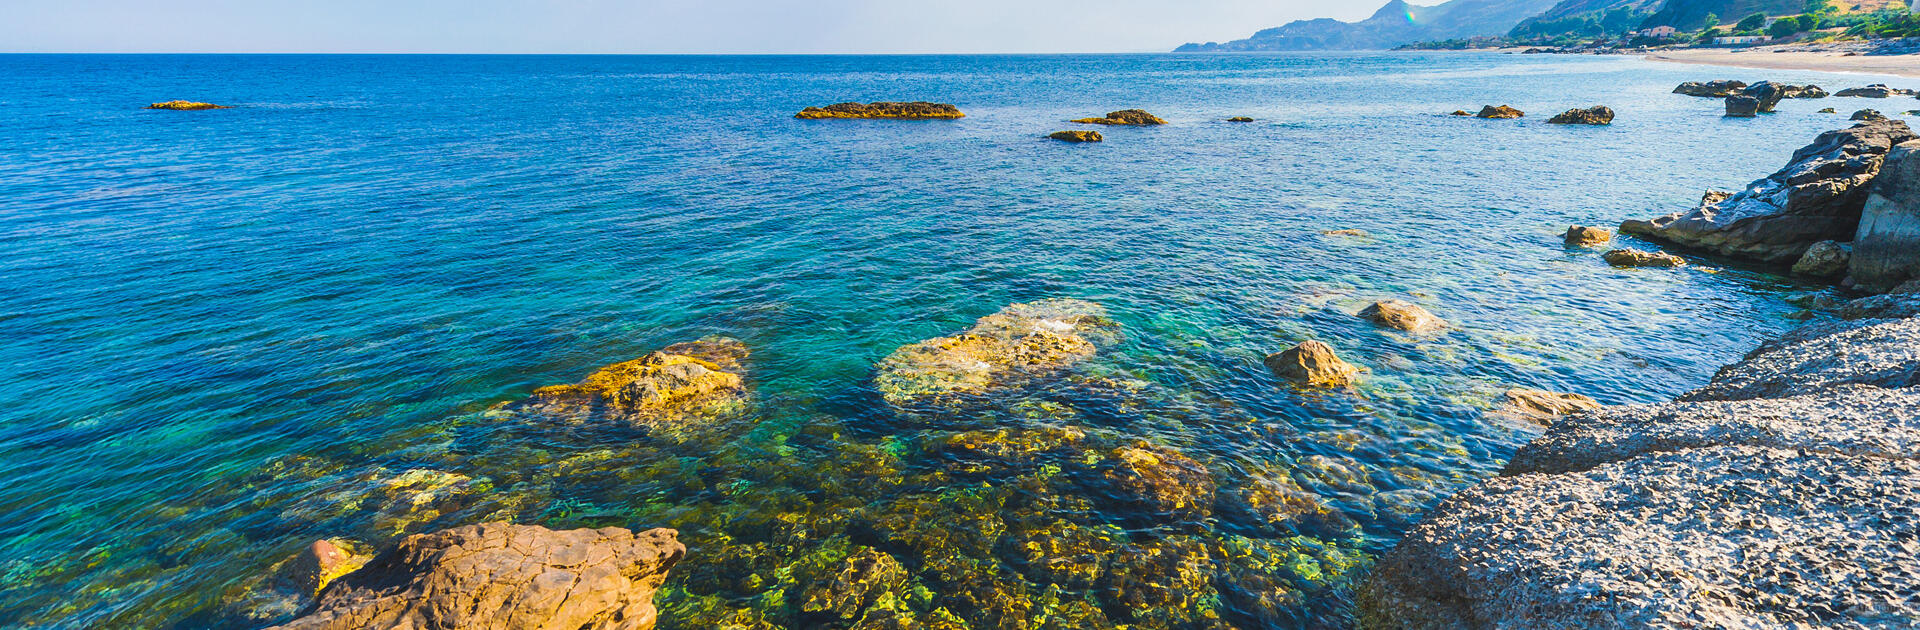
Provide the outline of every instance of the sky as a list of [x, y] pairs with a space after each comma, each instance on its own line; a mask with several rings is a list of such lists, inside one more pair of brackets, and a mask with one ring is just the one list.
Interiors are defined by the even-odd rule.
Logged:
[[1363, 20], [1387, 0], [847, 0], [0, 0], [0, 52], [270, 52], [395, 53], [962, 53], [1129, 52], [1164, 51], [1189, 41], [1227, 41], [1296, 19], [1323, 17]]

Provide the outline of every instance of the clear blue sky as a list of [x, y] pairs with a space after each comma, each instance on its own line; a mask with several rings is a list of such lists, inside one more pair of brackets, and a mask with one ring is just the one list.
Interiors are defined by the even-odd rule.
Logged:
[[1386, 0], [955, 0], [950, 2], [889, 0], [3, 0], [0, 12], [0, 52], [303, 52], [484, 53], [756, 53], [1109, 52], [1161, 51], [1188, 41], [1226, 41], [1298, 18], [1363, 19]]

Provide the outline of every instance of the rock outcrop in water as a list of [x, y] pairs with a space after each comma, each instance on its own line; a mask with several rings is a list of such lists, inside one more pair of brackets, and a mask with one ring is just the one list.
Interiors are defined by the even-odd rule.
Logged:
[[966, 117], [958, 108], [950, 104], [926, 102], [883, 102], [865, 103], [849, 102], [822, 107], [806, 107], [794, 117], [801, 119], [904, 119], [909, 120], [956, 119]]
[[608, 420], [622, 422], [641, 428], [673, 424], [700, 413], [717, 411], [741, 402], [745, 392], [742, 363], [749, 354], [743, 343], [730, 338], [715, 337], [693, 342], [676, 344], [638, 359], [602, 368], [577, 384], [544, 387], [535, 391], [527, 400], [502, 406], [508, 411], [533, 414], [570, 422]]
[[1051, 299], [1029, 303], [1015, 304], [978, 320], [973, 327], [958, 335], [936, 338], [902, 347], [880, 362], [873, 383], [883, 399], [898, 406], [924, 402], [949, 402], [956, 396], [978, 395], [993, 389], [1017, 386], [1032, 378], [1049, 375], [1093, 356], [1099, 347], [1116, 339], [1119, 327], [1098, 304], [1074, 299]]
[[1860, 288], [1872, 291], [1893, 291], [1920, 278], [1920, 140], [1899, 145], [1890, 152], [1863, 205], [1860, 223], [1856, 231], [1850, 264], [1851, 277]]
[[1165, 125], [1166, 121], [1143, 110], [1134, 109], [1109, 112], [1105, 117], [1076, 119], [1070, 122], [1085, 124], [1094, 124], [1116, 126], [1142, 126]]
[[367, 628], [408, 628], [421, 630], [518, 629], [582, 630], [649, 630], [657, 619], [652, 597], [686, 550], [673, 530], [658, 529], [636, 534], [621, 528], [555, 531], [535, 526], [489, 523], [412, 536], [326, 589], [306, 615], [282, 626], [282, 630], [355, 630]]
[[220, 109], [227, 109], [231, 107], [209, 103], [180, 100], [170, 101], [150, 104], [144, 109], [157, 110], [194, 111]]
[[1857, 111], [1851, 115], [1850, 120], [1855, 121], [1883, 121], [1888, 120], [1888, 117], [1874, 109], [1863, 109]]
[[1603, 259], [1609, 264], [1616, 267], [1649, 267], [1670, 268], [1683, 266], [1686, 262], [1680, 257], [1662, 252], [1650, 252], [1634, 249], [1617, 249], [1603, 253]]
[[1320, 341], [1307, 341], [1283, 352], [1268, 355], [1263, 363], [1278, 376], [1303, 386], [1341, 387], [1351, 384], [1360, 372], [1357, 368], [1340, 359], [1331, 347]]
[[1765, 81], [1748, 86], [1737, 93], [1727, 97], [1725, 103], [1725, 115], [1729, 117], [1752, 117], [1762, 113], [1772, 113], [1780, 100], [1786, 98], [1790, 86], [1786, 86], [1768, 81]]
[[1598, 401], [1584, 395], [1523, 388], [1513, 388], [1504, 393], [1505, 403], [1496, 413], [1526, 420], [1541, 425], [1551, 424], [1557, 418], [1571, 414], [1600, 408]]
[[[1488, 627], [1556, 629], [1638, 627], [1904, 627], [1920, 616], [1920, 601], [1912, 597], [1920, 575], [1920, 443], [1920, 319], [1869, 319], [1809, 325], [1768, 344], [1718, 374], [1711, 384], [1672, 403], [1610, 407], [1566, 417], [1517, 453], [1501, 476], [1445, 501], [1381, 560], [1359, 598], [1362, 627], [1382, 629]], [[1879, 298], [1861, 314], [1892, 315], [1903, 303]]]
[[1446, 329], [1449, 325], [1443, 320], [1420, 306], [1400, 300], [1385, 300], [1373, 303], [1359, 312], [1358, 316], [1380, 325], [1414, 333], [1431, 333]]
[[1792, 99], [1818, 99], [1827, 98], [1830, 94], [1817, 85], [1807, 85], [1801, 86], [1785, 85], [1784, 88], [1783, 98]]
[[1613, 237], [1612, 233], [1606, 229], [1586, 226], [1571, 226], [1562, 237], [1566, 245], [1578, 247], [1584, 247], [1604, 244], [1611, 241]]
[[1505, 105], [1497, 106], [1487, 105], [1474, 117], [1485, 119], [1512, 119], [1524, 117], [1524, 112], [1515, 108]]
[[1851, 246], [1835, 241], [1822, 241], [1810, 247], [1792, 267], [1792, 274], [1820, 278], [1837, 278], [1847, 272], [1851, 257]]
[[1896, 145], [1917, 138], [1902, 121], [1874, 121], [1820, 135], [1813, 143], [1795, 153], [1785, 168], [1748, 186], [1744, 191], [1721, 199], [1710, 194], [1697, 208], [1648, 221], [1631, 220], [1623, 223], [1620, 231], [1652, 239], [1694, 247], [1725, 255], [1787, 265], [1799, 259], [1812, 244], [1827, 240], [1851, 240], [1859, 223], [1868, 185], [1879, 172], [1884, 156]]
[[1610, 125], [1615, 115], [1613, 110], [1605, 106], [1596, 105], [1592, 107], [1571, 109], [1548, 120], [1552, 124]]
[[1105, 139], [1098, 131], [1060, 131], [1049, 134], [1048, 138], [1061, 141], [1081, 143], [1082, 142], [1101, 142]]
[[1891, 88], [1883, 84], [1874, 84], [1864, 87], [1843, 89], [1834, 96], [1843, 97], [1878, 98], [1889, 98], [1894, 96], [1915, 95], [1916, 91], [1901, 89]]
[[1735, 94], [1747, 87], [1745, 82], [1734, 80], [1718, 80], [1706, 82], [1685, 82], [1674, 88], [1673, 93], [1699, 97], [1724, 98]]

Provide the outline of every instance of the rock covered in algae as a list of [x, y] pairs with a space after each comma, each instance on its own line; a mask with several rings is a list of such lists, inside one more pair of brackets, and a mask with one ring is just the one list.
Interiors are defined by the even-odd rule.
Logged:
[[897, 595], [909, 578], [906, 570], [892, 555], [869, 548], [861, 548], [846, 559], [840, 571], [827, 583], [814, 586], [807, 594], [802, 610], [846, 621], [859, 621], [872, 610], [898, 609]]
[[1077, 143], [1092, 142], [1101, 142], [1105, 139], [1098, 131], [1059, 131], [1046, 136], [1051, 139]]
[[1614, 234], [1603, 228], [1584, 226], [1571, 226], [1564, 235], [1564, 241], [1568, 246], [1583, 247], [1603, 244], [1612, 240]]
[[1130, 109], [1107, 113], [1106, 117], [1076, 119], [1070, 122], [1085, 124], [1140, 126], [1164, 125], [1168, 122], [1143, 110], [1137, 109]]
[[1340, 359], [1331, 347], [1320, 341], [1306, 341], [1286, 351], [1268, 355], [1263, 363], [1278, 376], [1305, 386], [1343, 386], [1351, 384], [1359, 373], [1358, 369]]
[[848, 102], [822, 107], [807, 107], [794, 116], [799, 119], [907, 119], [912, 120], [935, 119], [956, 119], [966, 117], [958, 108], [950, 104], [917, 101], [913, 102], [880, 102], [868, 103]]
[[1477, 118], [1488, 119], [1511, 119], [1520, 118], [1525, 116], [1524, 112], [1515, 108], [1506, 105], [1496, 106], [1489, 105], [1484, 107], [1476, 116]]
[[651, 599], [685, 551], [673, 530], [657, 529], [637, 534], [625, 529], [555, 531], [535, 526], [489, 523], [412, 536], [326, 589], [308, 614], [280, 627], [286, 630], [402, 628], [442, 630], [469, 629], [646, 630], [653, 627], [657, 614]]
[[1236, 505], [1269, 531], [1285, 531], [1318, 535], [1340, 535], [1350, 533], [1358, 525], [1341, 512], [1329, 505], [1318, 494], [1301, 487], [1288, 475], [1254, 475], [1238, 488]]
[[1142, 442], [1117, 448], [1110, 452], [1103, 476], [1112, 486], [1118, 496], [1131, 505], [1152, 512], [1156, 519], [1170, 517], [1191, 522], [1203, 519], [1211, 514], [1216, 486], [1211, 474], [1204, 465], [1178, 452]]
[[1822, 278], [1831, 278], [1838, 277], [1846, 273], [1851, 262], [1852, 250], [1850, 245], [1834, 241], [1821, 241], [1809, 247], [1805, 254], [1792, 266], [1793, 274]]
[[1553, 117], [1547, 122], [1554, 124], [1609, 125], [1615, 117], [1614, 111], [1605, 106], [1596, 105], [1592, 107], [1571, 109]]
[[740, 341], [729, 338], [715, 337], [671, 346], [637, 359], [602, 368], [576, 384], [544, 387], [536, 390], [529, 399], [504, 406], [510, 411], [527, 412], [577, 422], [593, 419], [612, 419], [640, 427], [653, 426], [678, 419], [689, 413], [715, 410], [739, 402], [745, 390], [741, 371], [749, 350]]
[[227, 601], [221, 614], [225, 619], [255, 627], [288, 619], [310, 605], [323, 589], [334, 581], [364, 566], [372, 557], [371, 550], [362, 543], [344, 539], [319, 539], [311, 542], [299, 552], [275, 565], [266, 575], [242, 587], [240, 593]]
[[1415, 333], [1428, 333], [1440, 331], [1448, 327], [1446, 322], [1420, 306], [1400, 300], [1384, 300], [1373, 303], [1359, 312], [1358, 316], [1380, 325]]
[[1118, 327], [1098, 304], [1076, 299], [1051, 299], [1012, 305], [976, 321], [975, 325], [959, 335], [932, 339], [902, 347], [880, 362], [873, 384], [886, 402], [902, 405], [986, 392], [993, 389], [1018, 385], [1026, 379], [1052, 374], [1093, 356], [1099, 347], [1116, 339]]
[[1241, 116], [1235, 116], [1227, 119], [1228, 122], [1241, 123], [1248, 123], [1255, 122], [1255, 119], [1251, 117]]
[[321, 490], [280, 506], [280, 518], [292, 522], [332, 524], [351, 522], [369, 525], [373, 531], [383, 535], [411, 533], [447, 514], [455, 512], [477, 501], [492, 490], [491, 481], [458, 473], [424, 468], [395, 471], [379, 468], [352, 473], [323, 481]]
[[192, 111], [219, 109], [226, 109], [231, 107], [208, 103], [183, 100], [166, 101], [149, 105], [144, 109], [157, 110]]
[[1685, 265], [1685, 260], [1677, 256], [1661, 252], [1651, 252], [1634, 249], [1617, 249], [1603, 253], [1603, 259], [1610, 265], [1617, 267], [1646, 267], [1669, 268], [1679, 267]]

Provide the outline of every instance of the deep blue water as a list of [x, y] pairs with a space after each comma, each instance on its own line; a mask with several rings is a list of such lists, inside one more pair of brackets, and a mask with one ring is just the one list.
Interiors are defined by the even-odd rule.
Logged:
[[[1204, 606], [1238, 627], [1342, 624], [1349, 586], [1425, 505], [1494, 471], [1531, 433], [1482, 417], [1500, 390], [1515, 385], [1584, 393], [1610, 403], [1655, 401], [1688, 389], [1789, 321], [1788, 298], [1819, 289], [1758, 269], [1617, 270], [1558, 243], [1565, 226], [1658, 215], [1771, 172], [1818, 132], [1847, 124], [1816, 109], [1889, 105], [1858, 100], [1792, 101], [1760, 120], [1721, 120], [1717, 102], [1668, 94], [1682, 80], [1770, 78], [1838, 87], [1901, 80], [1654, 64], [1630, 58], [1401, 53], [1231, 56], [827, 57], [0, 56], [0, 404], [0, 627], [215, 627], [241, 625], [226, 611], [247, 582], [316, 536], [388, 543], [401, 534], [490, 519], [570, 526], [679, 527], [694, 551], [662, 595], [663, 627], [821, 624], [795, 611], [809, 562], [869, 544], [896, 554], [914, 575], [913, 611], [952, 610], [980, 629], [1066, 623], [1039, 613], [1082, 600], [1138, 627], [1206, 625], [1132, 610], [1105, 561], [1088, 584], [1062, 584], [1007, 551], [1037, 531], [1014, 505], [967, 503], [1020, 483], [935, 473], [920, 444], [957, 428], [1013, 423], [998, 416], [904, 423], [880, 406], [867, 385], [874, 363], [904, 344], [955, 332], [1010, 303], [1067, 296], [1104, 304], [1126, 336], [1079, 372], [1134, 384], [1126, 405], [1067, 385], [1014, 395], [1021, 422], [1081, 426], [1178, 450], [1207, 464], [1228, 496], [1249, 474], [1290, 476], [1361, 527], [1344, 535], [1250, 529], [1223, 508], [1199, 529], [1146, 524], [1109, 506], [1054, 511], [1074, 528], [1120, 527], [1130, 548], [1190, 548]], [[478, 411], [663, 346], [718, 333], [746, 342], [756, 406], [707, 439], [672, 444], [617, 432], [534, 433], [493, 428]], [[1304, 392], [1278, 384], [1259, 359], [1309, 337], [1326, 341], [1371, 372], [1354, 392]], [[794, 121], [793, 111], [851, 99], [955, 102], [969, 117], [948, 122]], [[946, 551], [900, 543], [870, 523], [906, 497], [930, 498], [923, 528], [984, 533], [979, 545]], [[1430, 340], [1385, 333], [1352, 316], [1368, 299], [1410, 298], [1457, 325]], [[1110, 128], [1097, 146], [1041, 141], [1068, 120], [1135, 106], [1173, 121], [1163, 128]], [[993, 577], [994, 602], [1038, 602], [988, 619], [943, 568], [961, 560]], [[1234, 561], [1224, 548], [1286, 544], [1349, 576]], [[439, 476], [422, 511], [370, 491], [409, 471]], [[1620, 111], [1611, 128], [1547, 126], [1548, 114], [1600, 102]], [[1457, 120], [1442, 113], [1507, 102], [1531, 113], [1522, 121]], [[236, 106], [208, 112], [143, 111], [145, 103], [181, 98]], [[767, 522], [804, 524], [809, 537], [769, 533]], [[1366, 229], [1370, 238], [1324, 237], [1332, 229]]]

